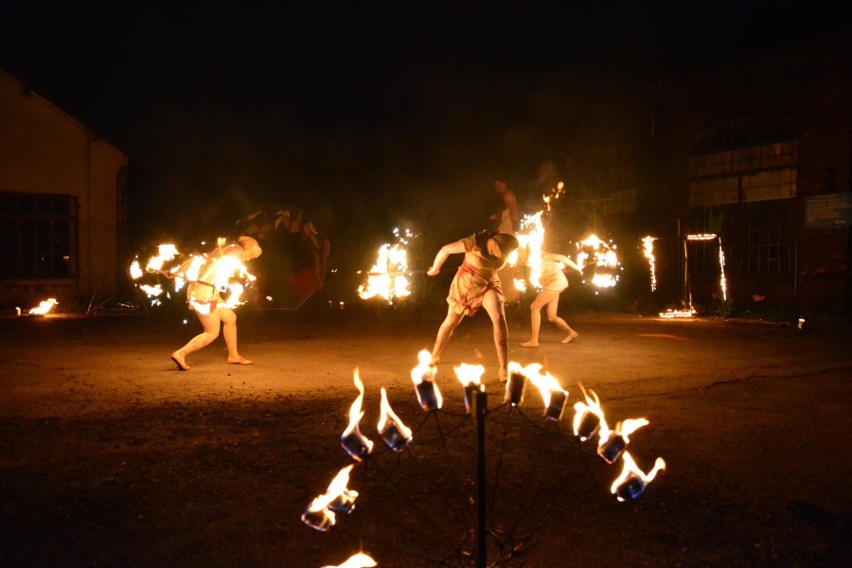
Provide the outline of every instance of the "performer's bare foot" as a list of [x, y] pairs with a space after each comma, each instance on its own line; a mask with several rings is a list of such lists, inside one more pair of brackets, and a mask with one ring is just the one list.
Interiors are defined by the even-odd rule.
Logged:
[[253, 361], [245, 358], [241, 356], [235, 357], [237, 358], [228, 357], [227, 364], [238, 365], [252, 365]]
[[431, 362], [430, 360], [429, 366], [433, 367], [440, 363], [440, 356], [436, 357], [432, 357]]
[[521, 347], [530, 348], [535, 348], [539, 347], [539, 343], [536, 341], [530, 340], [528, 341], [520, 344]]
[[501, 383], [505, 383], [508, 381], [508, 377], [507, 370], [503, 369], [499, 370], [498, 378], [498, 382]]
[[570, 343], [578, 337], [579, 335], [580, 334], [575, 331], [574, 331], [561, 341], [561, 343], [566, 344]]
[[180, 371], [186, 371], [190, 369], [190, 366], [188, 366], [183, 355], [180, 351], [176, 351], [171, 354], [171, 359], [176, 365]]

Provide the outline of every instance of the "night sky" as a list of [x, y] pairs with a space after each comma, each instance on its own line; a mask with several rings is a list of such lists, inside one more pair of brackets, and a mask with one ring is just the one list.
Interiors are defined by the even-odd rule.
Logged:
[[130, 157], [130, 240], [137, 244], [166, 236], [211, 237], [257, 205], [295, 205], [304, 209], [340, 252], [357, 241], [381, 242], [395, 225], [405, 225], [445, 243], [484, 225], [497, 204], [492, 181], [500, 176], [530, 205], [554, 182], [571, 176], [560, 169], [563, 145], [585, 101], [631, 92], [643, 86], [711, 70], [731, 60], [833, 32], [842, 18], [813, 2], [719, 1], [702, 8], [692, 2], [366, 2], [182, 1], [44, 2], [36, 0], [3, 7], [0, 65], [122, 150]]

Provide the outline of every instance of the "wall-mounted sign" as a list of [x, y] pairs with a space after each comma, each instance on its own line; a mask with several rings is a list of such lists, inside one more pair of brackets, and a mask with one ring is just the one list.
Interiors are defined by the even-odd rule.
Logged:
[[842, 193], [808, 196], [805, 199], [804, 224], [805, 228], [838, 228], [852, 224], [852, 193]]

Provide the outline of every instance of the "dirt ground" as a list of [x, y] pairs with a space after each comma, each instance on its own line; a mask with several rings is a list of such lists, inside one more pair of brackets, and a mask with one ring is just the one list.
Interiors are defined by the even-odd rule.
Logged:
[[[226, 366], [223, 340], [190, 357], [191, 371], [178, 373], [167, 355], [200, 330], [196, 321], [167, 316], [0, 318], [0, 564], [7, 566], [335, 566], [362, 549], [384, 566], [467, 566], [472, 526], [473, 431], [452, 366], [465, 362], [486, 365], [489, 564], [515, 566], [852, 566], [852, 452], [852, 332], [705, 319], [671, 321], [645, 315], [584, 312], [567, 318], [582, 335], [569, 346], [546, 323], [540, 349], [522, 349], [528, 317], [510, 312], [511, 359], [544, 364], [570, 393], [562, 420], [545, 420], [540, 395], [531, 386], [519, 408], [503, 405], [489, 323], [484, 313], [462, 323], [445, 351], [437, 380], [445, 398], [442, 411], [427, 413], [418, 406], [410, 378], [419, 350], [430, 346], [439, 321], [389, 309], [312, 312], [240, 312], [240, 351], [257, 361], [252, 367]], [[621, 504], [608, 491], [621, 465], [608, 465], [569, 431], [579, 383], [598, 392], [609, 422], [646, 416], [651, 423], [633, 434], [628, 449], [646, 472], [660, 455], [668, 465], [638, 499]], [[299, 517], [342, 467], [355, 463], [349, 486], [360, 492], [355, 509], [325, 533], [309, 528]], [[352, 381], [356, 366], [365, 385], [363, 433], [375, 442], [374, 455], [358, 465], [339, 446], [357, 390]], [[412, 443], [398, 454], [387, 449], [376, 431], [381, 386], [386, 386], [393, 411], [414, 431]]]

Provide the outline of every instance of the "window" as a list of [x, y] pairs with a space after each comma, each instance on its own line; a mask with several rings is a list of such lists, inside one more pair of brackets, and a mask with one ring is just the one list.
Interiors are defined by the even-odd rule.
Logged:
[[689, 206], [699, 207], [795, 198], [797, 178], [797, 135], [795, 127], [789, 120], [776, 117], [767, 117], [759, 119], [746, 119], [735, 121], [715, 131], [693, 148], [689, 163], [690, 184]]
[[76, 201], [72, 196], [0, 193], [0, 279], [42, 278], [65, 278], [74, 276], [73, 238], [76, 233]]

